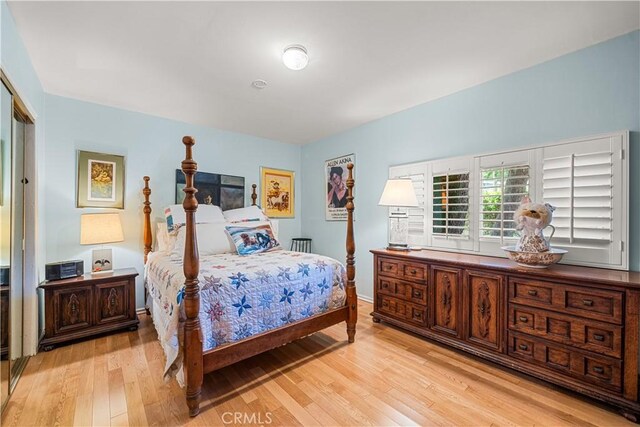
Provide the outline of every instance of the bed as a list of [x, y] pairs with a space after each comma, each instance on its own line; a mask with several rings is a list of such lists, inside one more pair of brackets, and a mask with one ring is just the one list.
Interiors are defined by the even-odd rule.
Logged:
[[[198, 415], [203, 375], [298, 339], [340, 322], [346, 322], [347, 342], [354, 343], [357, 315], [357, 298], [355, 280], [353, 212], [353, 165], [348, 165], [347, 196], [346, 266], [333, 259], [319, 255], [279, 250], [244, 256], [229, 253], [199, 256], [197, 230], [194, 217], [199, 205], [195, 198], [194, 178], [198, 166], [192, 156], [195, 139], [186, 135], [182, 141], [187, 152], [181, 167], [186, 179], [185, 198], [182, 205], [185, 211], [184, 240], [184, 253], [181, 258], [153, 251], [149, 178], [144, 176], [144, 223], [145, 299], [150, 307], [159, 338], [167, 357], [166, 377], [176, 376], [179, 382], [186, 386], [186, 399], [190, 417]], [[252, 185], [251, 199], [256, 204], [256, 186]]]

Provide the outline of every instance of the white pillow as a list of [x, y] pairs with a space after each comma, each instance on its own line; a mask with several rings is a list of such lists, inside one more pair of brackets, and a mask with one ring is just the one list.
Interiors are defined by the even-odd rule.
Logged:
[[258, 206], [253, 205], [253, 206], [224, 211], [223, 214], [226, 221], [233, 222], [258, 220], [259, 221], [265, 221], [269, 220], [269, 219]]
[[[225, 218], [220, 207], [213, 205], [200, 204], [195, 215], [196, 223], [207, 223], [224, 222]], [[186, 223], [186, 214], [182, 205], [172, 205], [165, 208], [165, 215], [167, 227], [169, 231], [174, 231], [177, 227]]]
[[[236, 248], [233, 241], [226, 232], [225, 226], [229, 226], [234, 224], [222, 222], [217, 222], [213, 223], [206, 223], [196, 224], [196, 229], [199, 255], [203, 256], [227, 253], [236, 253]], [[186, 233], [186, 227], [180, 227], [177, 232], [176, 241], [172, 251], [172, 256], [179, 256], [181, 260], [184, 253], [184, 249]]]
[[[169, 243], [171, 237], [168, 232], [166, 222], [158, 222], [157, 224], [156, 237], [155, 242], [156, 240], [156, 251], [162, 252], [165, 251], [169, 251], [173, 248], [169, 248]], [[171, 239], [175, 241], [175, 237]]]

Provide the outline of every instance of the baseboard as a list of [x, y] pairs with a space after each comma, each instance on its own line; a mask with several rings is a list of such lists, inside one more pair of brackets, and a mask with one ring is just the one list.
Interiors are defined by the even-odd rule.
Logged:
[[358, 299], [369, 303], [373, 303], [373, 299], [368, 297], [359, 295], [358, 298]]
[[143, 308], [138, 308], [136, 309], [136, 313], [139, 315], [146, 314], [146, 310], [143, 306]]

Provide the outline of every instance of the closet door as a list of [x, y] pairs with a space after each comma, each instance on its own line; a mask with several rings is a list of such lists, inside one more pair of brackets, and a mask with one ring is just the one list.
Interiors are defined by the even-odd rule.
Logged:
[[1, 402], [3, 407], [8, 398], [10, 381], [9, 346], [10, 292], [11, 244], [11, 216], [12, 194], [12, 168], [11, 164], [12, 156], [11, 144], [12, 112], [12, 96], [4, 85], [0, 85], [1, 92], [0, 99], [0, 372], [1, 386], [0, 390]]

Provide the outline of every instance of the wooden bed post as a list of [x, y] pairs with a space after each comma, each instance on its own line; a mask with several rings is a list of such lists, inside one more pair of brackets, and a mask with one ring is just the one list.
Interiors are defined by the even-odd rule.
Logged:
[[257, 185], [256, 184], [252, 184], [252, 192], [251, 196], [252, 202], [252, 206], [256, 206], [257, 205], [256, 200], [257, 202], [257, 194], [256, 189]]
[[355, 282], [355, 245], [353, 219], [354, 205], [353, 188], [355, 183], [353, 177], [353, 163], [347, 164], [348, 172], [348, 178], [346, 182], [347, 190], [347, 201], [346, 208], [348, 216], [347, 221], [346, 250], [347, 251], [346, 264], [347, 277], [346, 292], [347, 304], [349, 308], [347, 322], [348, 343], [353, 343], [355, 339], [356, 326], [357, 320], [357, 296]]
[[[144, 264], [146, 264], [149, 252], [151, 252], [152, 248], [152, 235], [150, 215], [152, 211], [150, 206], [151, 204], [149, 200], [151, 192], [149, 185], [150, 177], [148, 176], [143, 176], [144, 184], [143, 192], [144, 198], [144, 209], [143, 207], [144, 219], [143, 237], [144, 245]], [[145, 295], [145, 304], [146, 302], [146, 293]]]
[[186, 156], [181, 165], [186, 184], [184, 189], [185, 195], [183, 206], [186, 216], [186, 227], [185, 246], [183, 262], [183, 267], [185, 278], [185, 298], [184, 303], [186, 318], [184, 329], [184, 341], [183, 345], [184, 363], [184, 370], [186, 386], [186, 397], [190, 417], [198, 416], [203, 375], [203, 342], [199, 316], [200, 301], [198, 275], [199, 271], [199, 255], [196, 234], [195, 215], [198, 205], [195, 195], [197, 191], [194, 187], [194, 176], [197, 171], [197, 165], [192, 156], [192, 150], [195, 140], [189, 136], [185, 136], [182, 141], [186, 148]]

